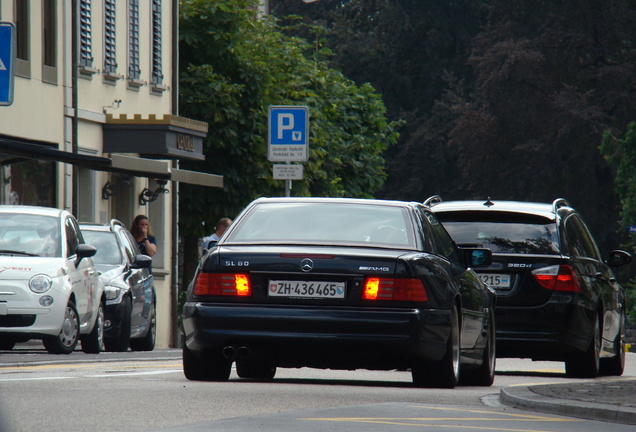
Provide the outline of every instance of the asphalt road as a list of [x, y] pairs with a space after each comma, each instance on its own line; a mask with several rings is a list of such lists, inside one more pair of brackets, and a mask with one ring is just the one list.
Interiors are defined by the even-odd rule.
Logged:
[[[492, 387], [460, 387], [450, 390], [412, 388], [409, 372], [331, 371], [308, 369], [280, 369], [272, 382], [265, 383], [238, 379], [234, 371], [228, 383], [193, 382], [186, 380], [181, 369], [180, 350], [159, 350], [149, 353], [136, 353], [87, 355], [79, 352], [66, 356], [51, 356], [38, 349], [18, 350], [0, 353], [0, 431], [5, 432], [40, 431], [107, 431], [130, 432], [151, 431], [174, 432], [197, 431], [340, 431], [402, 431], [406, 429], [421, 431], [505, 430], [586, 432], [608, 429], [604, 423], [515, 410], [499, 404], [498, 395], [502, 387], [559, 382], [577, 382], [564, 377], [563, 364], [499, 358], [495, 383]], [[636, 354], [630, 353], [625, 377], [636, 377]], [[633, 426], [611, 424], [611, 431], [633, 431]]]

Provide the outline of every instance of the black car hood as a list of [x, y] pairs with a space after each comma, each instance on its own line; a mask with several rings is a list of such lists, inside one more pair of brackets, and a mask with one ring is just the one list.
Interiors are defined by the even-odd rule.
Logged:
[[96, 267], [100, 273], [100, 279], [105, 285], [109, 285], [118, 280], [122, 278], [122, 275], [125, 271], [125, 266], [121, 265], [100, 265]]

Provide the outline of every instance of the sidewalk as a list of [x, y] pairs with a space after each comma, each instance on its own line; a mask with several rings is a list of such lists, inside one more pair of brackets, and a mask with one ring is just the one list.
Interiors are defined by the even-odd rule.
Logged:
[[580, 383], [548, 384], [525, 387], [525, 386], [503, 388], [500, 392], [500, 400], [503, 404], [528, 410], [580, 418], [610, 422], [636, 425], [636, 378], [610, 378]]

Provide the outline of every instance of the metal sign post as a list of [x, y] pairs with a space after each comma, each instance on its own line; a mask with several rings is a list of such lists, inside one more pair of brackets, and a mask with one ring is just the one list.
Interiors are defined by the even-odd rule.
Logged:
[[[286, 179], [286, 196], [289, 197], [293, 179], [302, 180], [302, 169], [300, 169], [300, 178], [298, 178], [298, 169], [289, 163], [295, 161], [307, 161], [309, 156], [309, 110], [307, 106], [270, 106], [268, 122], [268, 159], [272, 162], [286, 162], [288, 168], [282, 169], [283, 165], [274, 166], [274, 178]], [[286, 174], [282, 174], [284, 170]]]
[[13, 102], [14, 67], [16, 51], [15, 30], [14, 24], [10, 22], [0, 22], [0, 106], [10, 106]]

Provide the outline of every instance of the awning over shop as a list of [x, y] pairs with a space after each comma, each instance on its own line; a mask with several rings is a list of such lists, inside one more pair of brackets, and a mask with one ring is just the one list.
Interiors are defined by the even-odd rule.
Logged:
[[110, 158], [68, 152], [57, 149], [56, 144], [31, 141], [0, 135], [0, 164], [13, 163], [18, 158], [53, 161], [76, 165], [92, 170], [123, 173], [139, 177], [145, 177], [163, 180], [168, 180], [211, 187], [223, 187], [223, 176], [174, 168], [171, 161], [142, 158], [128, 155], [112, 154]]
[[[81, 154], [76, 154], [58, 150], [56, 144], [37, 142], [14, 138], [6, 137], [0, 135], [0, 153], [11, 155], [20, 158], [53, 161], [86, 166], [96, 170], [100, 170], [108, 168], [111, 164], [111, 160], [107, 158]], [[4, 164], [6, 158], [2, 158]]]
[[148, 177], [158, 179], [171, 179], [170, 162], [161, 160], [147, 159], [125, 155], [116, 154], [112, 154], [111, 159], [112, 163], [111, 167], [113, 171], [131, 174], [141, 177]]
[[205, 186], [223, 188], [223, 176], [192, 171], [173, 168], [172, 171], [172, 180], [179, 182], [200, 185]]
[[160, 118], [152, 114], [145, 118], [138, 114], [129, 117], [124, 114], [116, 118], [109, 113], [103, 126], [103, 153], [133, 153], [142, 155], [148, 158], [163, 159], [175, 159], [206, 160], [203, 151], [203, 142], [208, 130], [208, 124], [200, 121], [173, 115], [165, 115]]

